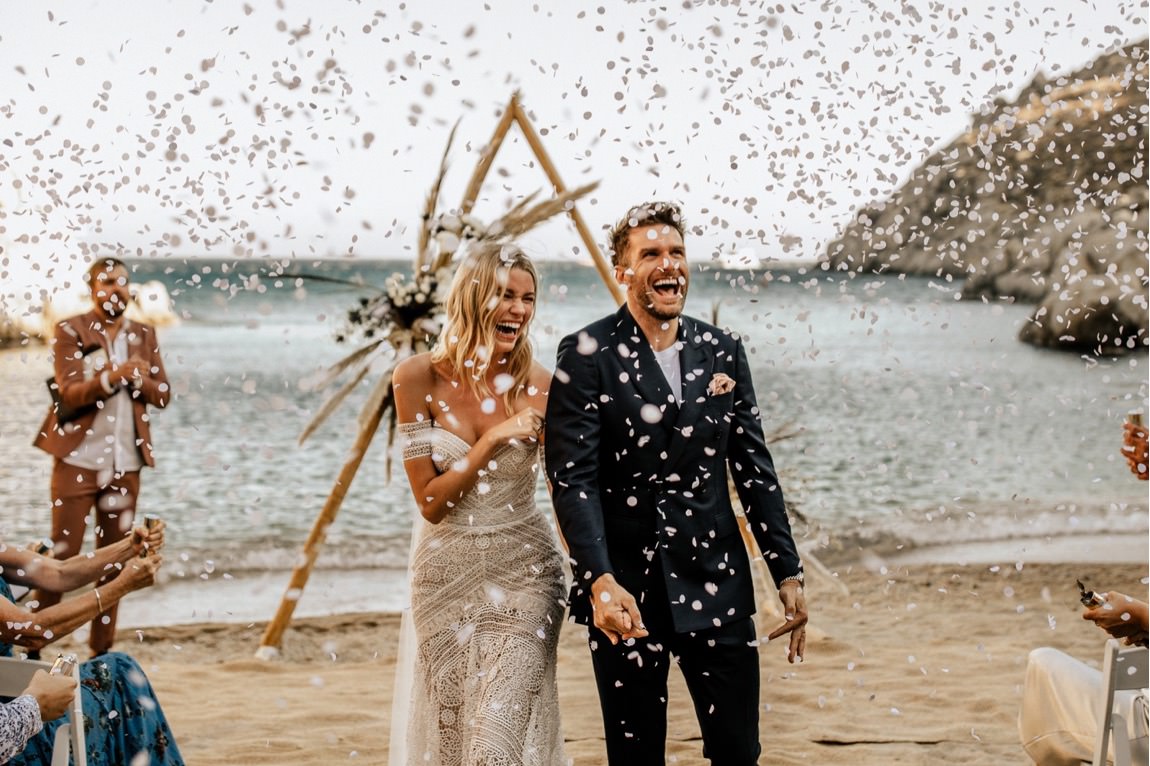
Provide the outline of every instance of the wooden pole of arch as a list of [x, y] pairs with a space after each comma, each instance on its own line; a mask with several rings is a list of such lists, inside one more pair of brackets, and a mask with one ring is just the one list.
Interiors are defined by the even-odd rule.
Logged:
[[[614, 277], [612, 268], [595, 242], [586, 224], [573, 202], [568, 213], [572, 219], [581, 238], [591, 254], [595, 266], [601, 278], [612, 294], [617, 306], [623, 303], [624, 297], [620, 287]], [[514, 95], [510, 106], [514, 111], [515, 120], [519, 125], [528, 143], [557, 192], [561, 193], [567, 190], [556, 169], [526, 113]]]
[[380, 405], [360, 428], [351, 455], [344, 464], [326, 501], [315, 521], [301, 553], [302, 559], [293, 570], [291, 578], [275, 615], [267, 627], [255, 656], [259, 659], [270, 660], [279, 656], [283, 636], [305, 587], [329, 526], [333, 523], [338, 512], [382, 419], [384, 410]]
[[479, 193], [496, 155], [501, 147], [502, 143], [515, 119], [515, 107], [518, 102], [519, 93], [514, 91], [495, 129], [491, 140], [484, 149], [466, 188], [461, 206], [461, 213], [466, 214], [471, 212], [477, 200]]

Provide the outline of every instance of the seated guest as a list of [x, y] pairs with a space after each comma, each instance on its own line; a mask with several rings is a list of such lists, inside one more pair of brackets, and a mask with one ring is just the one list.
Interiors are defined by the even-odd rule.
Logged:
[[[151, 585], [162, 562], [163, 522], [148, 532], [137, 528], [130, 536], [90, 553], [58, 560], [13, 546], [0, 546], [0, 654], [11, 655], [11, 645], [37, 650], [63, 637], [107, 611], [129, 593]], [[180, 766], [184, 763], [154, 692], [138, 664], [125, 654], [107, 652], [79, 665], [87, 757], [90, 766], [125, 766], [137, 764]], [[33, 613], [12, 603], [10, 582], [63, 593], [93, 583], [114, 570], [120, 570], [114, 578], [89, 591]], [[60, 722], [47, 723], [9, 763], [13, 766], [42, 766], [50, 763], [54, 733]]]
[[[1018, 724], [1023, 746], [1034, 761], [1043, 766], [1074, 765], [1092, 760], [1103, 691], [1101, 672], [1051, 647], [1043, 647], [1030, 652]], [[1101, 603], [1085, 606], [1082, 616], [1126, 644], [1146, 646], [1150, 635], [1148, 604], [1112, 590], [1101, 596]], [[1147, 733], [1150, 728], [1150, 700], [1144, 690], [1115, 693], [1115, 711], [1127, 722], [1133, 762], [1146, 764], [1149, 756]], [[1143, 425], [1127, 422], [1124, 426], [1123, 454], [1131, 471], [1141, 480], [1147, 480], [1147, 430]]]
[[24, 749], [28, 740], [43, 728], [43, 723], [61, 717], [67, 710], [74, 698], [76, 679], [70, 675], [50, 675], [43, 670], [37, 670], [26, 689], [11, 702], [0, 704], [0, 764], [6, 764], [12, 756]]
[[[1043, 766], [1078, 766], [1083, 761], [1089, 762], [1092, 756], [1103, 693], [1102, 673], [1066, 654], [1050, 647], [1041, 647], [1030, 652], [1019, 720], [1019, 728], [1023, 746], [1032, 759]], [[1103, 595], [1104, 602], [1098, 606], [1084, 608], [1083, 618], [1094, 622], [1113, 637], [1125, 639], [1126, 644], [1145, 644], [1148, 632], [1148, 612], [1146, 603], [1112, 590]], [[1127, 722], [1133, 762], [1146, 764], [1148, 758], [1147, 735], [1149, 712], [1146, 694], [1145, 690], [1120, 692], [1115, 694], [1115, 711]]]

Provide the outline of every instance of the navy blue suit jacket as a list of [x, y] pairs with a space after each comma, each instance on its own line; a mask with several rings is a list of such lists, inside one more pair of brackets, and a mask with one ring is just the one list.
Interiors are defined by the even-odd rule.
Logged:
[[[727, 471], [731, 473], [753, 534], [776, 582], [802, 571], [777, 477], [764, 437], [745, 350], [737, 336], [685, 315], [680, 320], [682, 406], [678, 405], [645, 337], [625, 305], [619, 311], [561, 340], [546, 413], [546, 464], [558, 521], [571, 556], [574, 581], [570, 598], [571, 617], [578, 622], [591, 623], [590, 584], [607, 571], [642, 604], [660, 571], [676, 632], [698, 631], [746, 617], [755, 611], [750, 562], [730, 500]], [[716, 373], [724, 373], [736, 382], [733, 391], [712, 396], [707, 388]], [[657, 555], [661, 566], [652, 570], [651, 563]]]

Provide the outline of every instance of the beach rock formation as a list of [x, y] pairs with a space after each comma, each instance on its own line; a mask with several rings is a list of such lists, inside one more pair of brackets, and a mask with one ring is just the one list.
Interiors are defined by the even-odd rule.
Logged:
[[1011, 298], [1039, 304], [1018, 334], [1025, 342], [1095, 355], [1110, 355], [1147, 347], [1148, 308], [1146, 120], [1147, 116], [1147, 42], [1143, 41], [1102, 56], [1076, 73], [1051, 79], [1038, 74], [1011, 104], [1000, 99], [987, 106], [965, 134], [927, 159], [889, 199], [862, 209], [825, 251], [826, 269], [930, 275], [960, 282], [963, 298], [988, 299]]

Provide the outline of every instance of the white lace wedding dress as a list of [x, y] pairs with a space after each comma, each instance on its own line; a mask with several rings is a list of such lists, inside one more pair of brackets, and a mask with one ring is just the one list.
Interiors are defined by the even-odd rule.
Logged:
[[[422, 522], [411, 556], [411, 616], [415, 642], [408, 711], [404, 741], [400, 763], [424, 766], [475, 766], [491, 764], [564, 765], [555, 672], [557, 642], [564, 611], [565, 586], [564, 563], [550, 525], [535, 503], [540, 450], [528, 445], [505, 445], [498, 450], [483, 476], [438, 525]], [[466, 455], [471, 446], [454, 434], [429, 423], [399, 425], [401, 436], [406, 437], [404, 459], [430, 454], [442, 472]], [[393, 729], [392, 764], [396, 763], [396, 738], [404, 735]], [[397, 688], [397, 705], [403, 698]]]

